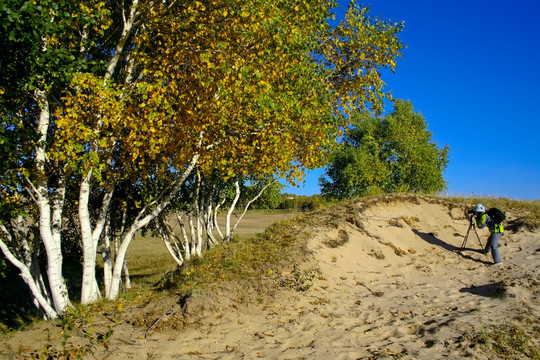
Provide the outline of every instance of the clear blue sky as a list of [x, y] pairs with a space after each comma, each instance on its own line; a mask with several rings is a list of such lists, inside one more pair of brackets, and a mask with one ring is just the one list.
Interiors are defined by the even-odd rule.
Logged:
[[[423, 115], [436, 143], [441, 147], [447, 144], [450, 148], [449, 161], [444, 177], [448, 184], [447, 195], [506, 197], [516, 199], [540, 200], [540, 0], [515, 0], [511, 2], [498, 0], [468, 0], [446, 1], [420, 0], [368, 0], [372, 15], [395, 21], [405, 21], [405, 27], [399, 38], [407, 47], [395, 73], [386, 73], [384, 79], [395, 98], [410, 100], [415, 110]], [[288, 187], [283, 191], [300, 195], [319, 194], [318, 178], [323, 174], [322, 168], [307, 174], [305, 183], [297, 188]], [[344, 9], [338, 11], [338, 19], [346, 8], [348, 1], [339, 0]]]

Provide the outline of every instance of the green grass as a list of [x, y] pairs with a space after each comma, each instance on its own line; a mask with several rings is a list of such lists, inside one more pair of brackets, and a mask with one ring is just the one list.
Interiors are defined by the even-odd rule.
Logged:
[[196, 257], [188, 261], [180, 268], [168, 273], [159, 284], [159, 289], [176, 290], [186, 292], [198, 291], [221, 283], [235, 279], [239, 280], [270, 276], [275, 272], [278, 265], [289, 257], [301, 245], [296, 241], [299, 235], [291, 224], [297, 220], [286, 220], [286, 221], [272, 225], [265, 232], [249, 238], [240, 238], [213, 248], [205, 252], [202, 258]]
[[133, 240], [126, 257], [133, 287], [149, 289], [163, 277], [163, 275], [177, 268], [177, 265], [168, 251], [162, 240], [158, 238], [149, 236], [143, 237], [138, 235]]

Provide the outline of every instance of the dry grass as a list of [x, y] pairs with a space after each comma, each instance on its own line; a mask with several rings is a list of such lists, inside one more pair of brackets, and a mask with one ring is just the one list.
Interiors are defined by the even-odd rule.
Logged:
[[536, 230], [540, 228], [540, 200], [518, 200], [506, 198], [494, 197], [444, 197], [445, 200], [457, 203], [466, 204], [470, 204], [471, 208], [479, 202], [488, 208], [495, 207], [499, 208], [505, 212], [509, 211], [518, 216], [523, 225], [532, 231]]
[[176, 269], [177, 265], [169, 253], [161, 239], [148, 236], [147, 237], [137, 236], [132, 242], [127, 254], [127, 260], [132, 281], [134, 286], [140, 287], [149, 288], [156, 283], [168, 272]]
[[197, 291], [224, 282], [234, 280], [251, 279], [272, 275], [280, 263], [289, 257], [302, 244], [296, 241], [303, 235], [295, 230], [295, 220], [286, 220], [269, 227], [265, 232], [252, 237], [241, 238], [213, 248], [204, 253], [202, 258], [196, 257], [187, 262], [180, 268], [168, 273], [159, 284], [157, 288], [187, 292]]
[[[274, 223], [294, 218], [300, 213], [287, 210], [270, 211], [249, 211], [240, 223], [237, 229], [238, 240], [205, 252], [202, 259], [195, 259], [187, 263], [182, 267], [182, 271], [187, 271], [191, 268], [199, 266], [203, 268], [214, 268], [217, 273], [206, 276], [200, 273], [200, 277], [210, 279], [215, 275], [218, 275], [218, 279], [225, 279], [223, 275], [216, 274], [225, 269], [237, 268], [237, 274], [244, 273], [243, 267], [244, 263], [248, 269], [251, 265], [250, 261], [257, 262], [257, 259], [262, 257], [261, 252], [269, 251], [268, 247], [257, 245], [257, 234], [262, 234], [266, 228]], [[150, 289], [163, 278], [165, 274], [169, 274], [177, 269], [177, 265], [160, 239], [148, 236], [136, 236], [128, 251], [127, 258], [130, 273], [134, 286]], [[232, 216], [232, 222], [236, 222], [236, 215]], [[220, 219], [221, 226], [224, 227], [223, 219]], [[250, 251], [254, 256], [249, 256]], [[272, 241], [265, 245], [271, 245]]]

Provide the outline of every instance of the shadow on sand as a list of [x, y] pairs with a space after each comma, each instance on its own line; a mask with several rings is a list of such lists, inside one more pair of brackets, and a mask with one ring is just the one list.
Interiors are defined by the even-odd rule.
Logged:
[[419, 231], [415, 229], [411, 229], [415, 234], [428, 243], [443, 248], [443, 249], [457, 254], [466, 259], [470, 260], [487, 265], [491, 264], [491, 262], [482, 260], [481, 259], [477, 259], [469, 255], [464, 254], [463, 252], [468, 251], [483, 254], [483, 252], [481, 249], [465, 248], [457, 247], [453, 245], [449, 244], [438, 238], [432, 233], [426, 233]]
[[458, 291], [462, 292], [485, 297], [496, 298], [502, 298], [506, 295], [507, 285], [502, 281], [498, 281], [500, 282], [493, 283], [477, 286], [472, 285], [469, 287], [462, 288]]
[[411, 229], [414, 233], [425, 241], [433, 245], [439, 246], [440, 247], [448, 251], [454, 252], [461, 249], [453, 245], [451, 245], [439, 239], [432, 233], [426, 233], [419, 231], [415, 229]]

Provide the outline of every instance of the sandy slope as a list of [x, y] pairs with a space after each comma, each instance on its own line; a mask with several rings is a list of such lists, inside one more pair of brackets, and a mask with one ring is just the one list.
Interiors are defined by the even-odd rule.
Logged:
[[[522, 230], [515, 232], [507, 230], [500, 243], [504, 266], [493, 266], [491, 256], [482, 254], [475, 233], [471, 232], [465, 252], [458, 253], [469, 225], [464, 208], [421, 198], [392, 198], [387, 201], [357, 204], [351, 214], [340, 214], [341, 219], [329, 226], [323, 221], [316, 221], [307, 229], [310, 233], [307, 246], [310, 251], [308, 261], [275, 270], [280, 276], [275, 282], [262, 282], [261, 286], [279, 282], [282, 286], [250, 291], [245, 284], [238, 284], [206, 294], [181, 305], [177, 299], [164, 299], [141, 310], [150, 319], [157, 319], [160, 312], [165, 315], [153, 329], [144, 336], [148, 327], [137, 327], [124, 320], [114, 325], [114, 334], [107, 349], [96, 347], [92, 358], [124, 359], [339, 359], [389, 358], [428, 359], [471, 357], [481, 359], [498, 358], [472, 340], [471, 336], [492, 325], [518, 325], [526, 328], [526, 319], [537, 319], [540, 312], [540, 235]], [[29, 335], [34, 341], [25, 342], [18, 337], [4, 344], [12, 350], [3, 354], [11, 359], [18, 345], [36, 346], [36, 340], [45, 341], [46, 337], [39, 329]], [[182, 308], [193, 317], [191, 323], [178, 330], [173, 329], [174, 316], [182, 312]], [[488, 230], [478, 230], [484, 244]], [[311, 285], [307, 290], [301, 285]], [[511, 225], [513, 216], [508, 214]]]

